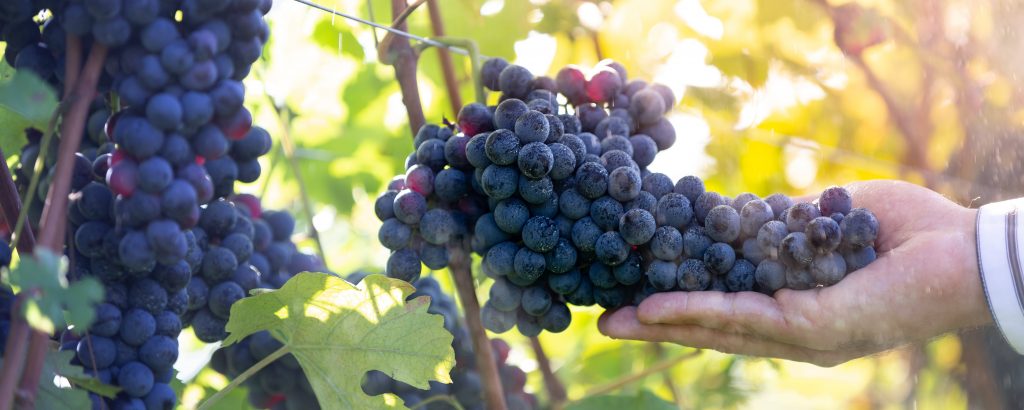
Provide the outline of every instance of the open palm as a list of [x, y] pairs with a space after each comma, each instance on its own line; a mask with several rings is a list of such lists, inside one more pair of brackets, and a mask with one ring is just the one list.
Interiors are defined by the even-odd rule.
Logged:
[[598, 324], [602, 333], [614, 338], [669, 342], [732, 353], [776, 357], [830, 366], [910, 342], [930, 338], [952, 330], [991, 323], [978, 272], [974, 223], [976, 211], [961, 207], [932, 191], [909, 183], [896, 181], [870, 181], [852, 184], [846, 188], [853, 194], [854, 206], [871, 209], [879, 220], [878, 259], [866, 267], [850, 274], [835, 286], [799, 291], [783, 289], [770, 296], [754, 292], [724, 293], [715, 291], [662, 293], [651, 296], [637, 307], [628, 307], [605, 313]]

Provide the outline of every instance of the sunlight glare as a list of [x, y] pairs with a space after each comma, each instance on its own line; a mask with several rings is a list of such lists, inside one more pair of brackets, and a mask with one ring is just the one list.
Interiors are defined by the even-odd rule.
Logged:
[[505, 5], [505, 0], [488, 0], [480, 7], [480, 16], [492, 16], [497, 14], [501, 12]]
[[702, 35], [716, 40], [721, 39], [724, 32], [724, 26], [721, 20], [708, 14], [698, 0], [679, 0], [674, 8], [675, 13], [692, 29]]
[[550, 35], [537, 32], [531, 31], [526, 39], [518, 41], [514, 44], [514, 48], [516, 55], [516, 59], [514, 63], [524, 67], [534, 73], [544, 73], [548, 72], [556, 54], [557, 47], [557, 43], [554, 37]]
[[577, 9], [577, 16], [581, 25], [590, 30], [597, 30], [603, 22], [604, 18], [600, 9], [595, 3], [589, 2], [582, 2]]
[[780, 64], [773, 64], [769, 69], [767, 81], [763, 87], [753, 90], [742, 108], [735, 129], [744, 129], [753, 127], [760, 123], [774, 113], [780, 112], [797, 105], [804, 105], [811, 101], [818, 100], [825, 97], [824, 91], [816, 84], [802, 77], [796, 76], [783, 69]]
[[811, 186], [814, 182], [816, 178], [818, 170], [818, 162], [815, 157], [816, 151], [813, 149], [790, 144], [785, 147], [783, 153], [786, 165], [785, 172], [786, 181], [792, 186], [798, 190], [802, 190]]
[[711, 142], [710, 126], [701, 116], [687, 113], [672, 113], [667, 117], [677, 131], [677, 140], [673, 146], [657, 155], [649, 168], [653, 171], [662, 173], [675, 180], [687, 175], [703, 175], [705, 170], [714, 165], [714, 159], [707, 154], [705, 148]]

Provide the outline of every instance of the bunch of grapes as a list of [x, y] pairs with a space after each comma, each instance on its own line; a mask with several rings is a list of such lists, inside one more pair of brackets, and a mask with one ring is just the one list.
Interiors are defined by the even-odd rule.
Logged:
[[[0, 359], [4, 356], [7, 338], [9, 334], [11, 313], [14, 297], [13, 292], [5, 286], [0, 285]], [[9, 244], [5, 241], [0, 240], [0, 269], [8, 269], [12, 258], [12, 252]]]
[[[385, 373], [378, 371], [369, 372], [363, 382], [362, 387], [367, 394], [374, 395], [392, 393], [400, 397], [406, 406], [412, 406], [436, 396], [452, 396], [464, 409], [483, 409], [482, 383], [477, 370], [470, 336], [461, 320], [454, 300], [442, 291], [437, 281], [430, 277], [425, 277], [413, 282], [417, 290], [407, 298], [411, 299], [421, 296], [428, 296], [432, 299], [427, 312], [443, 316], [446, 329], [454, 336], [452, 345], [455, 352], [456, 366], [451, 373], [453, 383], [449, 384], [430, 382], [430, 390], [421, 390], [388, 377]], [[518, 367], [506, 363], [510, 348], [508, 344], [498, 338], [490, 341], [494, 350], [508, 407], [512, 409], [539, 409], [536, 397], [524, 391], [526, 380], [526, 373]], [[426, 409], [453, 409], [449, 403], [442, 401], [435, 401], [426, 405]], [[347, 278], [356, 284], [366, 273], [354, 273]]]
[[[850, 194], [841, 188], [829, 188], [816, 203], [795, 204], [781, 193], [762, 199], [748, 192], [733, 199], [706, 190], [702, 179], [690, 175], [676, 181], [647, 169], [659, 152], [675, 144], [675, 129], [663, 116], [674, 106], [675, 96], [667, 86], [627, 79], [624, 67], [606, 59], [587, 75], [579, 67], [564, 67], [555, 78], [534, 77], [527, 69], [493, 58], [482, 66], [482, 81], [489, 89], [502, 92], [496, 107], [473, 102], [460, 110], [456, 130], [425, 126], [415, 138], [416, 152], [407, 162], [407, 173], [397, 178], [377, 202], [378, 216], [385, 222], [379, 233], [382, 244], [393, 250], [387, 272], [393, 277], [410, 280], [420, 275], [420, 260], [432, 269], [444, 268], [447, 259], [424, 257], [424, 242], [471, 250], [483, 256], [482, 270], [495, 281], [482, 311], [484, 326], [498, 334], [515, 327], [526, 336], [566, 330], [572, 318], [567, 305], [599, 305], [608, 309], [640, 302], [652, 293], [681, 290], [756, 291], [770, 293], [783, 287], [798, 289], [836, 284], [847, 273], [873, 262], [878, 223], [869, 210], [852, 208]], [[435, 176], [451, 171], [468, 177], [454, 189], [461, 196], [442, 198]], [[443, 138], [431, 138], [437, 129], [444, 129]], [[452, 206], [454, 200], [478, 207]]]
[[[259, 260], [253, 251], [271, 252], [262, 240], [278, 235], [264, 224], [260, 239], [255, 224], [223, 198], [233, 195], [235, 181], [252, 182], [260, 176], [258, 158], [270, 150], [269, 133], [252, 125], [252, 117], [243, 105], [245, 91], [241, 82], [261, 53], [269, 32], [264, 16], [271, 6], [271, 0], [78, 0], [56, 1], [10, 0], [0, 6], [0, 34], [7, 43], [5, 58], [20, 70], [31, 72], [62, 90], [67, 33], [80, 37], [85, 53], [101, 44], [109, 49], [99, 86], [100, 96], [93, 102], [74, 164], [68, 215], [70, 237], [66, 253], [71, 262], [71, 279], [90, 275], [103, 281], [107, 299], [97, 307], [97, 322], [84, 332], [66, 332], [61, 336], [62, 348], [76, 350], [76, 362], [101, 381], [123, 388], [117, 399], [104, 401], [93, 394], [94, 408], [172, 408], [176, 401], [169, 384], [178, 352], [177, 337], [184, 325], [194, 323], [204, 341], [223, 338], [223, 322], [230, 305], [264, 276], [271, 278], [269, 256]], [[30, 222], [35, 226], [52, 177], [57, 143], [42, 153], [39, 131], [30, 130], [16, 175], [30, 211]], [[26, 192], [36, 157], [46, 164], [37, 192]], [[209, 293], [195, 291], [193, 274], [209, 281]]]

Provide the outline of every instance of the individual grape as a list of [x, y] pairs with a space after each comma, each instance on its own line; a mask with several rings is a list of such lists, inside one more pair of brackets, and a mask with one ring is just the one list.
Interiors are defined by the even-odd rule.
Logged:
[[630, 246], [622, 237], [618, 232], [604, 232], [597, 240], [594, 247], [594, 251], [597, 257], [600, 262], [610, 266], [616, 266], [624, 262], [628, 256], [630, 250]]
[[727, 201], [720, 194], [713, 192], [705, 192], [699, 196], [693, 204], [694, 215], [698, 222], [705, 223], [709, 212], [715, 207], [723, 205], [727, 205]]
[[593, 295], [596, 303], [603, 308], [608, 309], [614, 309], [624, 305], [627, 303], [627, 297], [626, 290], [620, 287], [610, 288], [611, 289], [597, 288], [593, 288]]
[[652, 173], [643, 178], [642, 187], [643, 191], [650, 192], [657, 200], [668, 194], [673, 193], [674, 187], [673, 183], [667, 175], [659, 173]]
[[799, 203], [790, 208], [787, 213], [786, 219], [787, 229], [791, 232], [804, 232], [808, 223], [815, 218], [821, 216], [817, 208], [813, 204], [807, 203]]
[[139, 360], [150, 368], [159, 372], [170, 370], [178, 357], [178, 345], [175, 339], [165, 336], [155, 336], [144, 343], [139, 349]]
[[756, 237], [761, 227], [766, 223], [774, 219], [774, 214], [769, 204], [759, 199], [752, 199], [743, 206], [740, 211], [740, 217], [741, 225], [740, 236], [743, 238], [752, 238]]
[[794, 268], [790, 267], [786, 272], [786, 287], [795, 290], [806, 290], [816, 287], [816, 283], [814, 278], [810, 272], [806, 267]]
[[594, 295], [594, 286], [586, 277], [582, 277], [577, 288], [572, 292], [563, 296], [568, 303], [578, 306], [590, 306], [595, 304]]
[[531, 286], [523, 290], [521, 303], [523, 311], [528, 314], [535, 317], [544, 315], [551, 307], [552, 303], [552, 298], [549, 292], [542, 286]]
[[786, 269], [784, 265], [774, 260], [769, 259], [761, 262], [757, 267], [755, 274], [755, 281], [760, 289], [770, 294], [786, 286]]
[[529, 286], [538, 280], [543, 274], [546, 268], [546, 261], [543, 254], [524, 247], [525, 248], [519, 248], [515, 255], [513, 273], [508, 275], [509, 280], [518, 285], [523, 286]]
[[695, 259], [686, 259], [679, 266], [677, 270], [677, 275], [678, 285], [682, 290], [689, 291], [700, 291], [708, 289], [711, 283], [711, 274], [706, 267], [703, 261]]
[[417, 164], [408, 169], [406, 175], [406, 182], [407, 188], [412, 190], [418, 193], [424, 197], [428, 197], [434, 192], [434, 173], [429, 167], [419, 164]]
[[625, 167], [621, 167], [610, 172], [608, 180], [608, 194], [620, 202], [626, 202], [636, 198], [639, 194], [642, 184], [639, 172], [631, 168]]
[[[149, 393], [142, 399], [146, 409], [164, 409], [173, 408], [177, 401], [176, 393], [170, 385], [166, 383], [155, 383]], [[126, 6], [133, 3], [127, 3]]]
[[557, 226], [552, 219], [544, 216], [536, 216], [529, 219], [523, 227], [522, 232], [522, 237], [524, 245], [534, 251], [543, 253], [549, 251], [554, 248], [558, 241], [559, 237], [559, 232]]
[[418, 163], [429, 167], [435, 171], [439, 171], [444, 168], [447, 164], [445, 157], [445, 142], [438, 139], [431, 139], [424, 142], [416, 151]]
[[741, 227], [741, 222], [739, 214], [733, 207], [726, 205], [719, 205], [711, 209], [707, 214], [704, 226], [706, 234], [712, 239], [718, 242], [730, 243], [739, 238]]
[[563, 191], [559, 197], [559, 208], [562, 214], [571, 219], [577, 220], [586, 216], [590, 213], [591, 201], [574, 189], [570, 188]]
[[658, 228], [650, 242], [650, 249], [655, 258], [666, 261], [673, 261], [682, 255], [683, 247], [683, 236], [676, 228], [669, 226], [663, 226]]
[[736, 292], [752, 291], [754, 287], [756, 267], [751, 262], [744, 259], [738, 259], [733, 266], [728, 272], [725, 277], [725, 283], [729, 291]]
[[594, 102], [603, 103], [610, 102], [622, 87], [622, 80], [614, 69], [606, 67], [601, 67], [596, 70], [585, 84], [586, 93], [589, 100]]
[[421, 262], [417, 253], [413, 250], [407, 248], [392, 252], [387, 262], [386, 269], [387, 276], [408, 282], [412, 282], [419, 278], [421, 270]]
[[684, 231], [683, 236], [683, 256], [692, 259], [702, 259], [705, 252], [712, 244], [714, 240], [707, 236], [703, 227], [697, 226], [691, 226]]
[[800, 268], [805, 267], [810, 264], [814, 256], [814, 251], [806, 235], [802, 232], [793, 232], [786, 236], [781, 243], [779, 249], [779, 259], [790, 268]]
[[562, 295], [567, 295], [575, 291], [580, 286], [581, 278], [581, 274], [578, 269], [574, 268], [563, 274], [548, 275], [548, 285], [551, 290]]
[[684, 176], [683, 178], [679, 179], [675, 185], [674, 190], [675, 193], [683, 195], [688, 199], [690, 203], [695, 203], [700, 196], [705, 193], [705, 189], [703, 181], [699, 178], [694, 176]]
[[852, 272], [862, 269], [872, 262], [876, 259], [876, 252], [874, 248], [870, 246], [852, 250], [850, 249], [845, 249], [842, 251], [842, 255], [846, 264], [847, 272]]
[[501, 230], [510, 234], [516, 234], [520, 233], [530, 216], [529, 210], [526, 204], [522, 201], [516, 198], [509, 198], [500, 201], [494, 209], [494, 221]]
[[481, 78], [484, 86], [493, 91], [499, 91], [499, 78], [500, 74], [509, 64], [506, 60], [499, 57], [487, 59], [481, 66]]
[[847, 271], [847, 267], [843, 256], [836, 252], [831, 252], [816, 256], [810, 265], [809, 271], [815, 282], [824, 286], [829, 286], [834, 285], [843, 279]]
[[657, 143], [650, 136], [643, 134], [634, 134], [629, 139], [633, 149], [633, 160], [641, 167], [646, 167], [652, 164], [659, 149]]
[[812, 247], [819, 253], [824, 254], [829, 253], [837, 249], [841, 241], [842, 237], [839, 224], [829, 217], [819, 217], [812, 220], [807, 225], [805, 233]]
[[855, 208], [846, 215], [840, 225], [842, 234], [842, 246], [848, 248], [856, 248], [872, 246], [878, 237], [879, 225], [878, 221], [872, 212], [863, 208]]
[[129, 305], [134, 308], [139, 308], [147, 311], [154, 315], [164, 310], [167, 303], [167, 293], [157, 282], [151, 279], [145, 278], [133, 283], [129, 291]]
[[490, 271], [501, 276], [506, 276], [514, 273], [514, 262], [519, 246], [512, 242], [501, 242], [491, 247], [483, 258], [483, 262]]
[[557, 74], [555, 80], [558, 90], [561, 94], [565, 95], [570, 103], [577, 106], [586, 103], [588, 99], [586, 87], [586, 81], [585, 76], [579, 68], [574, 66], [568, 66], [561, 69]]
[[489, 132], [485, 132], [476, 135], [470, 139], [466, 146], [466, 159], [474, 168], [485, 168], [493, 163], [492, 162], [486, 152], [486, 145], [490, 134]]
[[844, 215], [848, 214], [852, 208], [852, 196], [849, 191], [842, 187], [836, 186], [832, 186], [823, 191], [819, 198], [818, 205], [821, 215], [828, 216], [837, 213]]
[[619, 226], [620, 219], [625, 212], [621, 203], [608, 196], [602, 196], [591, 203], [590, 212], [591, 217], [596, 225], [605, 231], [614, 230]]
[[427, 205], [424, 197], [415, 191], [409, 190], [403, 190], [395, 196], [393, 208], [396, 218], [405, 223], [411, 225], [418, 224], [420, 220], [426, 212]]
[[742, 253], [742, 257], [754, 264], [758, 264], [763, 260], [769, 258], [762, 250], [756, 238], [750, 238], [743, 241], [740, 250]]
[[543, 330], [539, 323], [537, 318], [520, 311], [516, 321], [516, 326], [522, 336], [531, 337], [537, 337]]
[[657, 145], [659, 150], [665, 150], [673, 146], [677, 137], [673, 126], [666, 118], [661, 118], [652, 124], [646, 125], [638, 130], [638, 133], [648, 135], [654, 140]]
[[619, 284], [629, 286], [640, 282], [643, 276], [643, 271], [641, 267], [641, 258], [639, 254], [635, 252], [631, 252], [627, 258], [626, 261], [612, 269], [614, 277]]
[[519, 173], [515, 168], [511, 167], [495, 165], [490, 165], [482, 172], [480, 183], [485, 194], [490, 198], [498, 200], [508, 198], [515, 194], [518, 185]]
[[843, 219], [845, 219], [845, 215], [838, 213], [834, 213], [829, 217], [832, 219], [838, 224], [842, 224]]
[[559, 180], [569, 178], [575, 170], [576, 166], [576, 158], [573, 152], [565, 145], [561, 143], [553, 143], [548, 146], [552, 154], [552, 166], [549, 175], [552, 179]]
[[415, 150], [414, 155], [422, 145], [422, 144], [429, 140], [436, 139], [438, 138], [438, 134], [441, 129], [441, 127], [435, 124], [424, 124], [415, 134], [413, 144]]
[[499, 89], [507, 96], [514, 98], [523, 99], [529, 94], [531, 81], [533, 80], [533, 76], [528, 69], [514, 64], [510, 64], [503, 69], [499, 75]]
[[648, 212], [641, 209], [634, 209], [624, 213], [619, 220], [618, 229], [624, 240], [631, 245], [642, 245], [650, 241], [654, 235], [657, 227], [653, 216]]
[[733, 266], [736, 260], [735, 252], [732, 247], [725, 243], [717, 242], [708, 247], [703, 256], [703, 260], [705, 265], [710, 271], [721, 275], [727, 273]]
[[584, 163], [576, 170], [576, 188], [580, 194], [589, 199], [596, 199], [606, 193], [608, 188], [608, 172], [601, 164], [591, 162]]
[[671, 261], [659, 260], [655, 260], [650, 263], [646, 272], [647, 281], [655, 289], [659, 291], [666, 291], [674, 289], [678, 283], [677, 272], [677, 267], [675, 263]]
[[575, 222], [572, 231], [572, 241], [580, 251], [587, 253], [595, 251], [597, 241], [603, 232], [591, 217], [585, 217]]
[[512, 329], [516, 324], [517, 316], [515, 312], [503, 312], [494, 308], [494, 307], [489, 304], [485, 304], [481, 310], [481, 320], [483, 325], [486, 329], [496, 333], [504, 333]]
[[435, 245], [443, 245], [449, 242], [455, 236], [457, 228], [456, 223], [450, 212], [442, 209], [431, 209], [424, 214], [420, 221], [419, 228], [420, 235], [427, 243]]
[[603, 153], [603, 151], [600, 140], [597, 136], [591, 133], [584, 132], [577, 135], [579, 139], [583, 142], [587, 153], [599, 156]]
[[760, 228], [757, 235], [757, 242], [762, 252], [769, 258], [778, 258], [780, 247], [784, 238], [788, 235], [788, 231], [784, 222], [778, 221], [769, 221]]
[[518, 138], [518, 142], [525, 145], [531, 143], [542, 143], [547, 140], [550, 130], [550, 126], [546, 116], [540, 111], [529, 110], [524, 113], [515, 121], [514, 128], [515, 134]]
[[151, 314], [144, 310], [136, 308], [132, 308], [123, 315], [119, 332], [120, 339], [126, 343], [133, 346], [139, 346], [155, 334], [156, 330], [156, 323], [155, 318]]
[[782, 213], [793, 205], [792, 200], [787, 196], [783, 194], [774, 194], [765, 198], [764, 200], [772, 209], [775, 219], [785, 221], [779, 217], [781, 217]]
[[518, 166], [522, 174], [527, 177], [535, 179], [545, 177], [552, 169], [554, 162], [554, 157], [549, 147], [541, 142], [532, 142], [525, 145], [519, 150], [518, 157]]
[[464, 135], [454, 135], [447, 140], [444, 147], [445, 159], [452, 168], [464, 169], [470, 166], [466, 153], [467, 146], [471, 138]]
[[582, 139], [576, 135], [570, 134], [565, 134], [559, 141], [559, 143], [564, 145], [572, 151], [575, 157], [576, 165], [581, 166], [585, 161], [588, 153], [586, 145]]
[[591, 283], [598, 288], [613, 288], [617, 286], [618, 282], [614, 275], [613, 268], [602, 263], [594, 263], [589, 266], [587, 276]]
[[139, 362], [129, 362], [120, 369], [117, 380], [119, 385], [122, 389], [122, 392], [133, 397], [143, 397], [150, 392], [154, 383], [154, 376], [152, 371], [145, 365]]
[[693, 210], [688, 199], [684, 195], [676, 193], [668, 193], [659, 199], [657, 205], [656, 221], [660, 225], [673, 227], [677, 229], [684, 229], [694, 217]]
[[629, 112], [640, 124], [651, 124], [657, 121], [666, 112], [665, 103], [661, 96], [656, 91], [649, 89], [645, 89], [634, 94], [630, 100]]
[[[538, 320], [539, 325], [545, 330], [554, 333], [559, 333], [567, 329], [571, 322], [571, 313], [566, 305], [562, 303], [553, 303], [546, 313], [541, 316]], [[530, 407], [522, 407], [526, 408]]]
[[434, 184], [434, 191], [438, 198], [446, 202], [454, 202], [466, 196], [468, 189], [468, 178], [464, 172], [453, 168], [449, 168], [439, 172], [435, 177]]
[[519, 308], [523, 293], [523, 289], [511, 283], [506, 278], [498, 277], [491, 287], [489, 293], [489, 298], [487, 304], [496, 309], [507, 312], [513, 312]]
[[[600, 157], [601, 162], [609, 173], [619, 168], [627, 167], [633, 170], [639, 174], [639, 168], [628, 153], [616, 150], [607, 152], [603, 153]], [[641, 183], [639, 180], [637, 183], [638, 189]]]
[[483, 132], [491, 131], [494, 126], [494, 121], [491, 113], [485, 105], [480, 103], [472, 103], [462, 107], [458, 114], [457, 119], [459, 127], [466, 135], [471, 137]]
[[755, 200], [759, 200], [758, 196], [752, 193], [743, 193], [737, 196], [729, 203], [737, 212], [741, 212], [742, 208], [751, 201]]
[[518, 99], [513, 98], [500, 102], [494, 111], [494, 125], [496, 129], [513, 130], [518, 119], [529, 111], [526, 103]]
[[[544, 142], [550, 144], [559, 142], [565, 133], [564, 124], [552, 113], [545, 113], [545, 115], [549, 128], [548, 136]], [[552, 103], [553, 111], [557, 112], [557, 102]]]
[[559, 238], [554, 248], [545, 254], [547, 268], [551, 273], [558, 274], [567, 272], [573, 268], [577, 260], [577, 255], [576, 248], [572, 246], [571, 242], [564, 238]]
[[94, 335], [90, 335], [83, 338], [77, 342], [75, 349], [76, 356], [85, 368], [92, 368], [103, 369], [108, 367], [115, 362], [117, 352], [117, 348], [115, 342], [108, 338]]

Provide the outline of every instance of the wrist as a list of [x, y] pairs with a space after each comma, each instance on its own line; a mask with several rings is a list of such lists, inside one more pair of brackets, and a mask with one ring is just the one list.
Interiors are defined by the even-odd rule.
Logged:
[[962, 327], [974, 327], [988, 325], [994, 321], [987, 299], [980, 269], [980, 261], [978, 251], [978, 240], [977, 227], [978, 209], [963, 208], [959, 213], [958, 221], [955, 228], [955, 233], [960, 234], [963, 245], [959, 247], [963, 252], [954, 259], [960, 261], [958, 288], [964, 291], [959, 295], [962, 315], [961, 319]]

